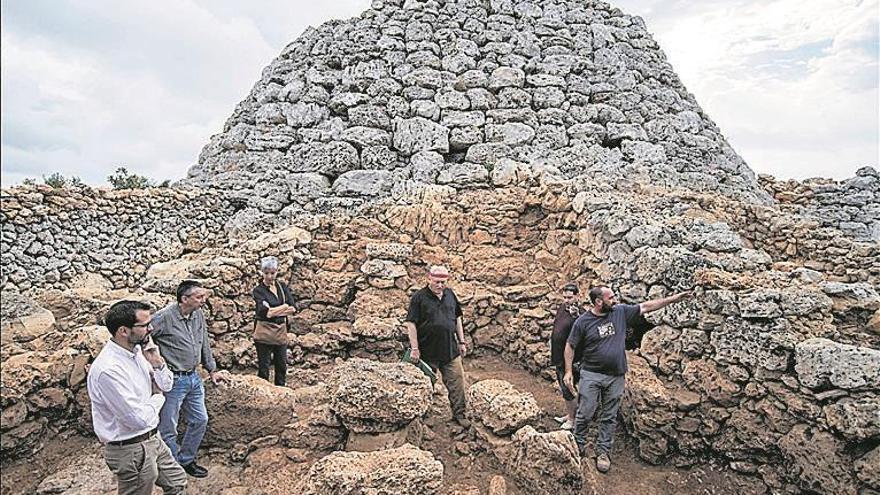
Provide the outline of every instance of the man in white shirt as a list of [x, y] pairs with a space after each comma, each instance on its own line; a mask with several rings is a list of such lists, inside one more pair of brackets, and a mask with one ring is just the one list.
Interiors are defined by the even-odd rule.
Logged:
[[105, 461], [118, 480], [118, 494], [152, 494], [154, 485], [160, 486], [165, 494], [185, 494], [187, 475], [174, 459], [168, 447], [157, 434], [160, 410], [165, 401], [162, 391], [170, 390], [173, 383], [173, 375], [149, 337], [151, 326], [150, 305], [136, 301], [120, 301], [111, 306], [103, 321], [112, 336], [90, 367], [88, 375], [88, 391], [91, 403], [94, 430], [99, 440], [105, 444]]

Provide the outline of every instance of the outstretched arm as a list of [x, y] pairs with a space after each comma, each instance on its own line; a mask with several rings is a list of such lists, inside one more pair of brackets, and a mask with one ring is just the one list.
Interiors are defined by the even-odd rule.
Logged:
[[668, 297], [647, 301], [640, 304], [639, 305], [642, 314], [649, 313], [660, 309], [670, 304], [674, 303], [691, 296], [693, 292], [688, 291], [684, 292], [681, 292]]

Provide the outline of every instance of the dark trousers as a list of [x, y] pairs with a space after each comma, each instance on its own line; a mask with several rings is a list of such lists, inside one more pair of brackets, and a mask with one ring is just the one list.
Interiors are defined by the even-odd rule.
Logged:
[[586, 435], [589, 424], [598, 408], [598, 414], [596, 420], [598, 424], [598, 437], [596, 445], [596, 454], [610, 454], [613, 442], [613, 437], [616, 427], [617, 414], [622, 398], [625, 386], [625, 379], [623, 375], [607, 375], [590, 371], [582, 370], [580, 374], [579, 390], [579, 397], [574, 434], [575, 441], [580, 449], [586, 445]]
[[258, 376], [268, 381], [269, 379], [269, 368], [270, 364], [274, 364], [275, 373], [274, 380], [275, 385], [284, 386], [286, 382], [287, 364], [287, 345], [275, 345], [259, 343], [255, 343], [258, 360]]

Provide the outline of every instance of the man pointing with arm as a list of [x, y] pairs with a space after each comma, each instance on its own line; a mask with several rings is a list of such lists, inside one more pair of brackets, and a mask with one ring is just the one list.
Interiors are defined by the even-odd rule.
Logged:
[[608, 287], [600, 286], [589, 290], [589, 309], [576, 320], [565, 347], [564, 360], [566, 369], [564, 379], [566, 385], [574, 394], [573, 371], [572, 366], [575, 349], [582, 344], [583, 350], [580, 367], [580, 381], [577, 391], [579, 395], [574, 436], [580, 452], [585, 455], [586, 433], [589, 422], [598, 408], [598, 437], [596, 445], [596, 466], [601, 473], [610, 470], [610, 455], [618, 410], [624, 390], [625, 381], [624, 376], [627, 370], [625, 342], [627, 328], [639, 315], [652, 312], [690, 296], [689, 292], [679, 293], [669, 297], [648, 301], [637, 305], [617, 304], [614, 292]]

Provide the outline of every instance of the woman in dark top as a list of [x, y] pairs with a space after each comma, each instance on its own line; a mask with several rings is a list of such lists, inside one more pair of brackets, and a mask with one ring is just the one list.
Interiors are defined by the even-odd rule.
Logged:
[[[575, 415], [577, 404], [577, 398], [563, 382], [565, 370], [564, 359], [564, 351], [566, 342], [575, 321], [584, 310], [577, 302], [578, 286], [570, 282], [562, 288], [563, 301], [557, 311], [551, 336], [551, 363], [556, 369], [557, 379], [565, 404], [567, 416], [557, 419], [563, 421], [562, 428], [571, 430], [575, 422]], [[575, 356], [575, 361], [579, 361], [579, 356]]]
[[286, 382], [287, 362], [287, 346], [288, 342], [287, 333], [288, 325], [287, 318], [296, 312], [289, 288], [284, 284], [276, 280], [279, 264], [277, 258], [270, 256], [261, 259], [260, 266], [262, 281], [253, 289], [253, 296], [255, 303], [254, 339], [258, 358], [258, 376], [267, 380], [269, 379], [269, 365], [273, 362], [275, 372], [274, 381], [275, 385], [284, 386]]

